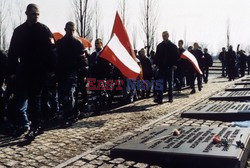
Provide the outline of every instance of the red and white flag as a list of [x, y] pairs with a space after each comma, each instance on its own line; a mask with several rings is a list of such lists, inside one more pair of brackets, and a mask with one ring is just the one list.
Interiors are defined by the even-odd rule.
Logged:
[[122, 73], [122, 74], [128, 78], [133, 79], [137, 78], [141, 70], [139, 66], [135, 60], [131, 56], [115, 34], [114, 34], [110, 41], [108, 43], [103, 50], [100, 55], [100, 57], [105, 59], [107, 60], [118, 68]]
[[202, 72], [199, 67], [197, 60], [193, 54], [192, 54], [187, 50], [183, 52], [183, 53], [180, 57], [183, 59], [185, 59], [192, 63], [192, 64], [196, 71], [200, 74], [202, 74]]
[[119, 69], [124, 76], [130, 79], [134, 79], [137, 78], [140, 73], [141, 70], [139, 66], [135, 60], [135, 55], [133, 49], [129, 40], [129, 38], [125, 28], [123, 25], [118, 13], [116, 13], [116, 16], [114, 24], [111, 38], [107, 45], [104, 48], [100, 55], [100, 57], [105, 59], [107, 60]]
[[115, 33], [116, 35], [122, 44], [126, 49], [131, 56], [135, 59], [136, 57], [132, 46], [130, 42], [129, 37], [126, 30], [125, 26], [124, 26], [120, 17], [117, 11], [116, 14], [116, 15], [114, 23], [113, 28], [111, 35], [111, 38]]

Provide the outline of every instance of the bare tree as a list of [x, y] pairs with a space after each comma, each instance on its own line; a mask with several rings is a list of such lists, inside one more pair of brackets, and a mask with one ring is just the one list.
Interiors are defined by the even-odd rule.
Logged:
[[99, 35], [101, 35], [100, 31], [100, 27], [102, 18], [102, 12], [100, 7], [98, 3], [98, 0], [96, 0], [95, 7], [95, 37], [96, 39], [102, 37]]
[[127, 3], [126, 5], [126, 0], [119, 0], [119, 6], [118, 11], [122, 19], [124, 25], [126, 25], [126, 20], [127, 6], [126, 7]]
[[132, 39], [132, 44], [134, 49], [136, 49], [137, 45], [137, 41], [138, 35], [137, 28], [135, 27], [133, 28]]
[[16, 3], [17, 9], [18, 19], [18, 23], [19, 25], [23, 23], [24, 21], [25, 6], [24, 2], [22, 1], [18, 1], [18, 3]]
[[1, 0], [0, 3], [0, 50], [5, 50], [7, 46], [6, 43], [6, 35], [7, 25], [6, 21], [7, 17], [7, 10], [6, 10], [8, 6], [7, 7], [6, 1]]
[[227, 38], [227, 48], [229, 48], [230, 42], [230, 22], [228, 18], [227, 23], [227, 30], [226, 34]]
[[90, 5], [89, 0], [73, 0], [74, 13], [75, 17], [76, 25], [77, 29], [77, 33], [82, 37], [86, 38], [90, 40], [92, 40], [93, 36], [91, 26], [91, 16], [93, 13], [91, 9], [90, 10]]
[[145, 34], [146, 38], [145, 45], [147, 48], [147, 54], [149, 55], [150, 50], [155, 48], [155, 38], [157, 26], [157, 10], [156, 12], [157, 6], [157, 0], [145, 0], [143, 5], [142, 14], [142, 24], [143, 30]]

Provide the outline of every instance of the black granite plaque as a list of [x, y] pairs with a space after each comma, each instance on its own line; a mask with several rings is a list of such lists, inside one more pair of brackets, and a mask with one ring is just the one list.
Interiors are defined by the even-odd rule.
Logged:
[[225, 92], [221, 92], [209, 98], [209, 100], [220, 100], [235, 101], [249, 101], [250, 99], [250, 91], [227, 91]]
[[244, 78], [246, 79], [242, 79], [241, 81], [250, 81], [250, 78]]
[[229, 88], [226, 88], [225, 91], [245, 91], [250, 90], [250, 85], [235, 85]]
[[[232, 128], [196, 127], [191, 127], [161, 126], [145, 132], [118, 146], [111, 150], [111, 157], [122, 157], [129, 160], [144, 162], [152, 164], [156, 163], [159, 165], [179, 167], [198, 168], [244, 168], [249, 151], [249, 140], [250, 130], [246, 128]], [[214, 144], [212, 139], [217, 135], [227, 143], [220, 143]], [[173, 136], [172, 131], [177, 128], [181, 133], [177, 136]], [[242, 148], [236, 144], [240, 139]]]
[[250, 83], [250, 81], [243, 81], [235, 83], [235, 85], [249, 85]]
[[229, 122], [234, 121], [241, 121], [250, 120], [250, 103], [239, 103], [231, 102], [228, 102], [224, 103], [204, 104], [200, 104], [196, 106], [181, 114], [182, 117], [190, 118], [201, 119], [216, 120]]

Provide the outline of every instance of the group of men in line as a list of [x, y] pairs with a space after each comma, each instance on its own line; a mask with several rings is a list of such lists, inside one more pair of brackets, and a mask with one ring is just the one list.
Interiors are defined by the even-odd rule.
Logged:
[[[26, 9], [27, 20], [15, 29], [11, 41], [8, 54], [1, 52], [0, 71], [1, 100], [0, 101], [0, 119], [3, 119], [3, 110], [14, 114], [15, 117], [9, 118], [10, 122], [16, 124], [18, 134], [26, 133], [25, 138], [32, 139], [43, 132], [42, 121], [44, 118], [53, 116], [60, 109], [63, 113], [62, 126], [69, 126], [73, 123], [74, 117], [77, 107], [75, 97], [81, 93], [82, 97], [87, 99], [86, 82], [87, 77], [99, 79], [104, 79], [117, 78], [122, 76], [121, 72], [107, 61], [99, 57], [103, 47], [103, 43], [101, 39], [95, 39], [95, 51], [89, 56], [83, 45], [74, 35], [76, 28], [74, 22], [67, 22], [65, 26], [65, 36], [57, 42], [54, 39], [53, 35], [47, 26], [38, 22], [39, 14], [39, 7], [35, 4], [29, 4]], [[160, 104], [163, 103], [163, 92], [168, 91], [169, 102], [173, 102], [173, 89], [174, 85], [180, 91], [185, 84], [190, 86], [192, 90], [191, 94], [195, 93], [195, 80], [197, 77], [198, 89], [200, 92], [202, 88], [202, 77], [205, 83], [208, 82], [208, 68], [212, 63], [212, 58], [208, 53], [206, 48], [203, 53], [200, 49], [198, 43], [194, 43], [193, 49], [189, 48], [190, 52], [195, 56], [202, 71], [203, 75], [198, 74], [191, 63], [187, 60], [181, 59], [180, 55], [185, 51], [182, 39], [178, 43], [178, 47], [169, 40], [169, 33], [165, 30], [162, 34], [163, 40], [157, 47], [156, 53], [151, 52], [150, 57], [146, 56], [146, 51], [144, 48], [139, 51], [137, 63], [142, 67], [142, 79], [147, 80], [155, 79], [162, 80], [164, 87], [155, 93], [156, 97], [155, 102]], [[151, 89], [141, 93], [147, 97], [150, 97]], [[2, 87], [5, 81], [7, 87], [3, 96], [3, 92]], [[101, 94], [97, 90], [95, 94]]]
[[248, 56], [246, 55], [244, 50], [240, 50], [236, 52], [234, 51], [232, 46], [229, 46], [228, 50], [227, 52], [225, 47], [222, 48], [222, 50], [219, 55], [219, 60], [221, 61], [222, 65], [222, 77], [226, 77], [228, 76], [229, 81], [233, 80], [237, 77], [241, 77], [245, 76], [246, 67], [248, 67], [247, 72], [249, 76], [250, 72], [250, 56]]

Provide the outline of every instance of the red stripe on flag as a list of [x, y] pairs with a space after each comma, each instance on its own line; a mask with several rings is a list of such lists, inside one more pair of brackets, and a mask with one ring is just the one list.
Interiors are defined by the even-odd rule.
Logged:
[[115, 34], [116, 34], [121, 43], [126, 49], [131, 56], [135, 59], [136, 57], [132, 46], [130, 42], [129, 37], [126, 30], [125, 26], [124, 26], [120, 17], [117, 11], [116, 13], [115, 19], [114, 23], [113, 28], [111, 35], [111, 37]]
[[190, 63], [191, 61], [191, 63], [197, 72], [202, 75], [203, 74], [199, 67], [197, 60], [191, 53], [186, 50], [183, 54], [181, 54], [180, 58], [188, 60]]

